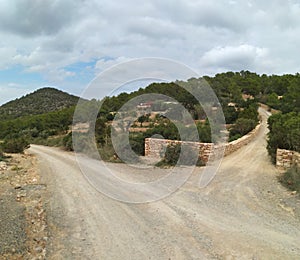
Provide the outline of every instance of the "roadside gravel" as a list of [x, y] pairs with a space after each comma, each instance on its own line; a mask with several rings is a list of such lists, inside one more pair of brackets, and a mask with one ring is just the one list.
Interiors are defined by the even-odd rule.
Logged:
[[46, 215], [44, 209], [43, 198], [46, 186], [40, 183], [39, 176], [36, 170], [36, 160], [32, 155], [26, 154], [15, 154], [5, 162], [1, 162], [0, 169], [0, 246], [0, 259], [45, 259], [46, 253], [46, 245], [48, 238], [47, 232]]
[[[276, 181], [278, 173], [269, 160], [266, 149], [267, 113], [261, 109], [263, 123], [259, 133], [254, 141], [224, 159], [216, 177], [208, 187], [200, 190], [197, 185], [202, 169], [198, 168], [185, 185], [172, 195], [162, 200], [152, 203], [134, 205], [115, 201], [96, 191], [86, 180], [79, 169], [74, 155], [57, 149], [33, 145], [29, 152], [37, 156], [42, 180], [48, 186], [46, 206], [50, 238], [47, 248], [47, 259], [189, 259], [299, 259], [300, 253], [300, 201], [298, 195], [291, 194]], [[161, 169], [153, 168], [149, 171], [142, 172], [127, 165], [112, 165], [125, 177], [138, 178], [142, 174], [141, 179], [154, 178], [163, 174]], [[94, 162], [87, 160], [87, 164]]]

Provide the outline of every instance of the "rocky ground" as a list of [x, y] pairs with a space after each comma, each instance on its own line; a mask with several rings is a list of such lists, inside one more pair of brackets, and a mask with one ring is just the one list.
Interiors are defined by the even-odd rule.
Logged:
[[36, 160], [32, 155], [26, 154], [21, 155], [12, 155], [4, 162], [0, 162], [0, 240], [0, 259], [45, 259], [46, 253], [46, 246], [48, 239], [48, 234], [43, 199], [45, 194], [46, 186], [40, 183], [39, 173], [36, 170]]

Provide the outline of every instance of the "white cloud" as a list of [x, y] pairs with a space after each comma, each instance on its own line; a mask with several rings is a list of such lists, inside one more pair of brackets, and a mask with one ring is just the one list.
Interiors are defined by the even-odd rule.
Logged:
[[117, 57], [119, 58], [111, 59], [105, 59], [103, 58], [97, 61], [95, 65], [96, 73], [98, 73], [104, 70], [117, 64], [125, 62], [130, 60], [130, 58], [122, 57]]
[[[130, 57], [134, 58], [145, 57], [164, 57], [177, 60], [199, 70], [200, 74], [207, 73], [213, 74], [222, 71], [247, 69], [263, 73], [293, 73], [300, 69], [299, 63], [300, 27], [300, 6], [297, 0], [281, 1], [252, 0], [246, 1], [224, 0], [217, 1], [167, 0], [150, 0], [142, 4], [136, 0], [121, 1], [101, 0], [77, 1], [67, 0], [45, 1], [27, 0], [2, 0], [0, 4], [0, 71], [18, 65], [24, 68], [25, 73], [39, 73], [52, 84], [56, 83], [70, 85], [69, 81], [77, 72], [68, 70], [68, 66], [74, 63], [96, 61], [95, 73], [119, 62], [125, 61]], [[109, 60], [102, 57], [115, 57]]]
[[0, 69], [6, 69], [11, 65], [11, 61], [16, 54], [17, 53], [15, 48], [14, 47], [6, 46], [1, 47], [0, 45]]
[[0, 105], [16, 98], [24, 95], [31, 91], [31, 89], [23, 86], [17, 83], [9, 82], [11, 83], [4, 84], [0, 84], [0, 91], [1, 95], [0, 98]]
[[22, 0], [18, 1], [0, 1], [0, 28], [4, 31], [11, 33], [15, 33], [27, 37], [43, 34], [55, 34], [63, 27], [71, 22], [76, 12], [76, 6], [72, 0], [55, 1], [47, 0], [40, 1], [32, 0]]
[[202, 58], [200, 62], [203, 68], [210, 68], [226, 70], [231, 70], [235, 71], [245, 69], [250, 70], [261, 69], [264, 64], [268, 54], [268, 50], [264, 48], [261, 48], [245, 44], [237, 46], [216, 47], [205, 53]]

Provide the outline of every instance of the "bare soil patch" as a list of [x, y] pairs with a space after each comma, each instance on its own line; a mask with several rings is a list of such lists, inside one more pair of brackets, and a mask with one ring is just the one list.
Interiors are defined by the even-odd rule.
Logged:
[[36, 160], [32, 155], [26, 154], [14, 154], [5, 162], [1, 162], [0, 173], [0, 235], [0, 259], [45, 259], [46, 253], [46, 246], [48, 238], [46, 218], [43, 201], [43, 197], [45, 193], [46, 186], [40, 183], [40, 178], [36, 168]]

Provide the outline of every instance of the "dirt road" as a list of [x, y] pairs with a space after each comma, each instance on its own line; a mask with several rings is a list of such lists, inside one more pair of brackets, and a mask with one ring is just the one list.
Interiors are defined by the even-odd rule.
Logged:
[[[38, 146], [31, 146], [30, 151], [38, 156], [42, 181], [47, 184], [48, 190], [47, 212], [49, 229], [51, 233], [48, 251], [48, 259], [213, 259], [300, 259], [300, 200], [278, 184], [275, 169], [269, 161], [266, 149], [267, 115], [263, 111], [263, 125], [256, 139], [245, 147], [224, 159], [216, 177], [210, 185], [204, 189], [198, 189], [197, 184], [201, 169], [197, 170], [189, 180], [179, 191], [160, 201], [146, 204], [128, 204], [115, 201], [96, 191], [85, 179], [77, 166], [74, 155], [57, 149]], [[139, 174], [128, 166], [120, 164], [120, 172]], [[161, 174], [160, 169], [152, 168], [151, 174]]]

